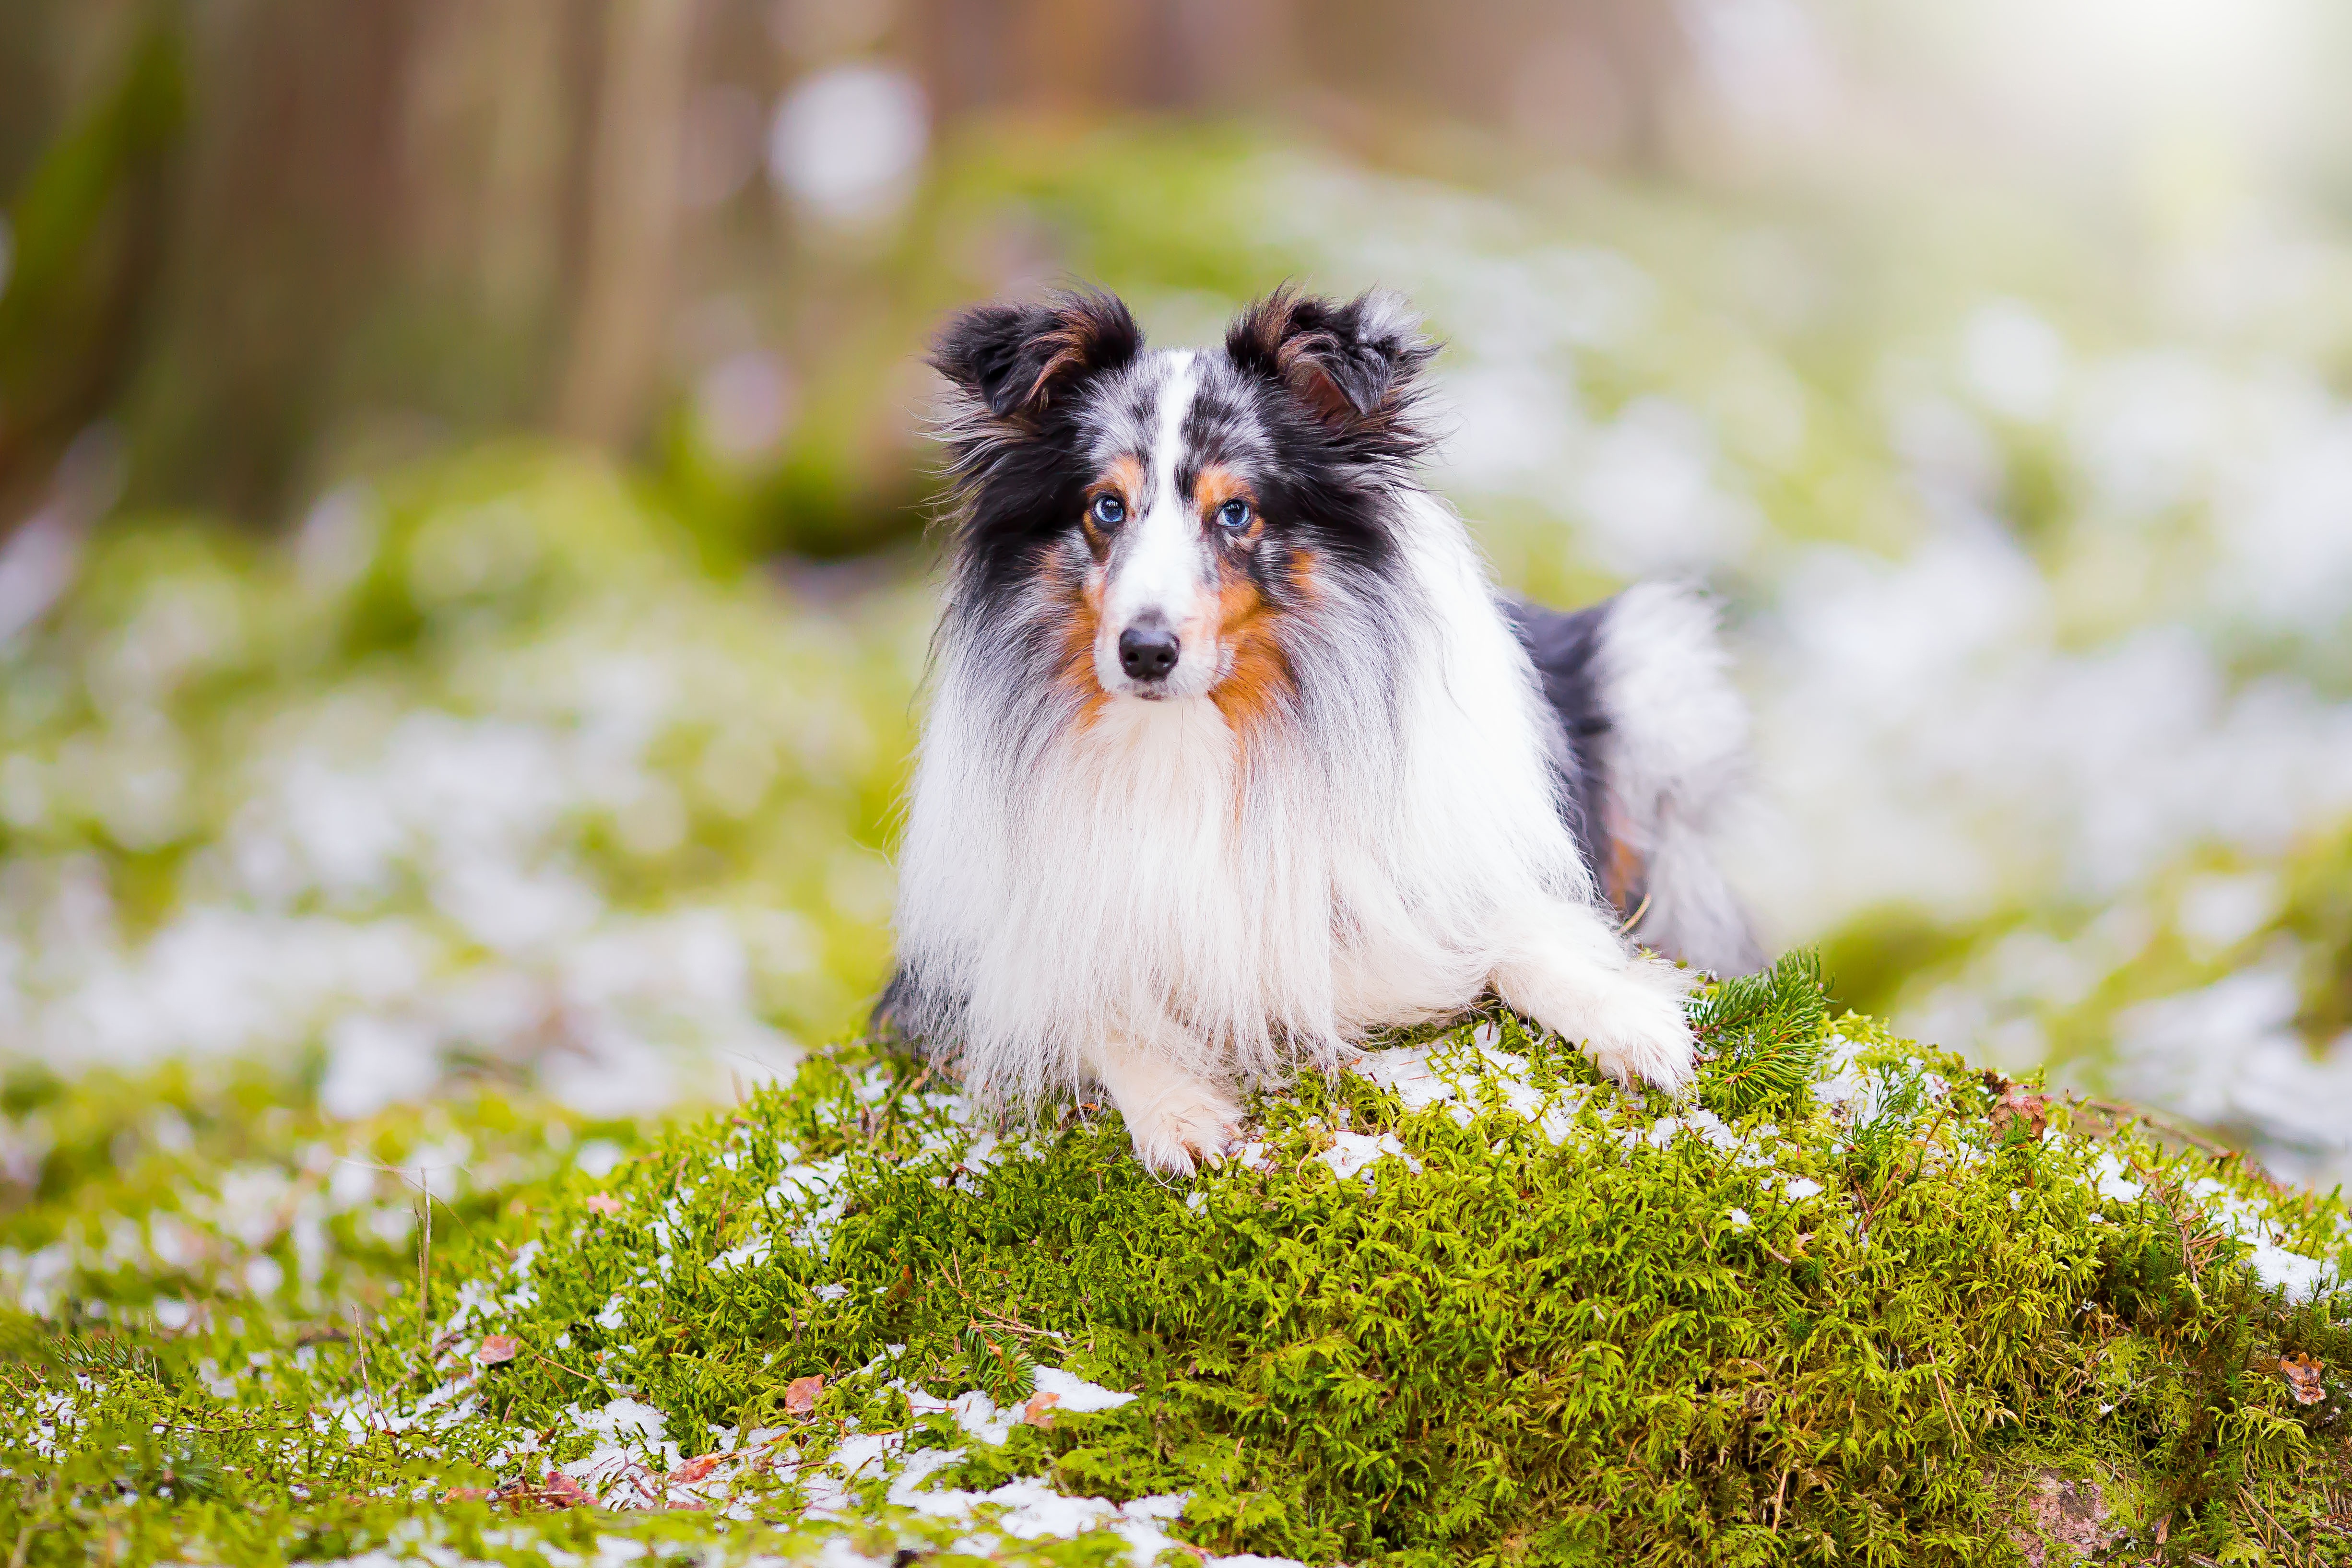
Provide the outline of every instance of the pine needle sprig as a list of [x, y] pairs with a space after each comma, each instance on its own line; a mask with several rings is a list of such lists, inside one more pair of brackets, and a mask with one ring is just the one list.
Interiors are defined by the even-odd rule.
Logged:
[[984, 1333], [976, 1322], [968, 1326], [961, 1337], [961, 1348], [974, 1382], [1001, 1406], [1010, 1406], [1031, 1393], [1034, 1387], [1036, 1363], [1017, 1339], [993, 1337]]
[[1816, 1077], [1825, 1045], [1823, 1029], [1828, 1014], [1826, 987], [1817, 950], [1803, 948], [1786, 953], [1766, 971], [1726, 980], [1694, 1000], [1687, 1009], [1693, 1028], [1711, 1060], [1702, 1073], [1700, 1102], [1719, 1115], [1736, 1119], [1759, 1111], [1794, 1108]]

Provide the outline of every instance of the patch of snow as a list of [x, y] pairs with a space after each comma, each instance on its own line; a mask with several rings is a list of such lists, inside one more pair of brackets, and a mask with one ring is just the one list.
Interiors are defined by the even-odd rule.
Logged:
[[1408, 1113], [1457, 1098], [1454, 1086], [1432, 1068], [1426, 1048], [1401, 1048], [1362, 1054], [1353, 1070], [1377, 1084], [1397, 1092]]
[[1334, 1133], [1334, 1145], [1318, 1155], [1342, 1181], [1363, 1171], [1370, 1181], [1368, 1167], [1384, 1155], [1397, 1158], [1416, 1174], [1421, 1170], [1420, 1163], [1406, 1152], [1402, 1144], [1393, 1134], [1384, 1133], [1373, 1135], [1341, 1131]]
[[1057, 1396], [1059, 1409], [1080, 1413], [1089, 1413], [1124, 1406], [1138, 1397], [1135, 1394], [1111, 1391], [1057, 1368], [1040, 1366], [1035, 1369], [1035, 1392]]
[[2296, 1302], [2310, 1301], [2323, 1293], [2323, 1285], [2332, 1278], [2336, 1270], [2321, 1260], [2284, 1249], [2267, 1241], [2253, 1247], [2249, 1261], [2264, 1289], [2283, 1291], [2288, 1301]]
[[2111, 1151], [2102, 1151], [2091, 1168], [2095, 1189], [2102, 1198], [2115, 1202], [2129, 1204], [2137, 1202], [2144, 1194], [2143, 1185], [2127, 1177], [2123, 1162]]

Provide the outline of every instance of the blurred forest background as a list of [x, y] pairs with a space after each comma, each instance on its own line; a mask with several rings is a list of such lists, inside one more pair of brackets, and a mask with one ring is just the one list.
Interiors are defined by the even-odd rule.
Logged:
[[1724, 598], [1753, 701], [1768, 815], [1743, 851], [1743, 878], [1779, 942], [1823, 942], [1843, 998], [1981, 1060], [2169, 1111], [2324, 1186], [2352, 1175], [2352, 20], [2320, 0], [15, 0], [0, 19], [0, 1182], [38, 1182], [56, 1097], [80, 1074], [262, 1063], [339, 1116], [424, 1100], [456, 1080], [536, 1085], [593, 1115], [632, 1114], [770, 1072], [854, 1022], [886, 962], [889, 836], [929, 627], [926, 334], [957, 304], [1089, 278], [1126, 292], [1156, 336], [1199, 339], [1275, 281], [1407, 290], [1441, 334], [1452, 434], [1436, 471], [1511, 586], [1565, 603], [1650, 574], [1699, 579]]

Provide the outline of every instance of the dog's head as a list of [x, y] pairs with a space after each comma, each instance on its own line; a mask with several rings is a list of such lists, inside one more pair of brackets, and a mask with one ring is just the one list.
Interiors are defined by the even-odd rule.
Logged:
[[1433, 353], [1401, 299], [1376, 292], [1342, 303], [1281, 289], [1243, 312], [1217, 350], [1150, 351], [1125, 305], [1110, 296], [1076, 292], [1039, 305], [982, 307], [961, 316], [941, 334], [932, 359], [957, 392], [944, 428], [961, 501], [956, 541], [960, 591], [968, 612], [1012, 613], [1054, 635], [1053, 669], [1090, 708], [1103, 700], [1211, 696], [1235, 719], [1280, 698], [1295, 677], [1282, 643], [1285, 618], [1308, 616], [1339, 573], [1378, 572], [1395, 546], [1390, 494], [1426, 444], [1414, 413], [1419, 373]]

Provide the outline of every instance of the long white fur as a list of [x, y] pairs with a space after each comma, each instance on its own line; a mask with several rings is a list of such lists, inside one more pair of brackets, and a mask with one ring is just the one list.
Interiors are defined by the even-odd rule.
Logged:
[[[899, 959], [928, 988], [961, 997], [960, 1061], [968, 1086], [1011, 1103], [1099, 1081], [1118, 1099], [1147, 1163], [1181, 1170], [1231, 1129], [1233, 1087], [1298, 1065], [1334, 1066], [1347, 1042], [1378, 1027], [1458, 1011], [1491, 987], [1623, 1078], [1680, 1088], [1692, 1071], [1679, 972], [1631, 952], [1601, 906], [1559, 809], [1552, 724], [1528, 657], [1507, 625], [1461, 519], [1423, 490], [1402, 484], [1392, 496], [1400, 544], [1390, 587], [1410, 612], [1377, 620], [1335, 579], [1313, 623], [1325, 644], [1298, 652], [1303, 701], [1289, 719], [1255, 726], [1244, 747], [1209, 697], [1111, 695], [1094, 723], [1037, 723], [1038, 694], [1013, 690], [989, 628], [949, 617], [900, 859]], [[1105, 603], [1123, 604], [1116, 578]]]

